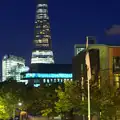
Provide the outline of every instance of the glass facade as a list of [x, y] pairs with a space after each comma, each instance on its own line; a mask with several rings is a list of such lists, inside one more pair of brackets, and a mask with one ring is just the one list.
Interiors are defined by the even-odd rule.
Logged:
[[34, 46], [35, 50], [33, 50], [32, 55], [31, 63], [33, 64], [38, 63], [43, 63], [47, 64], [54, 63], [52, 48], [52, 43], [51, 39], [50, 26], [48, 12], [48, 7], [47, 0], [42, 0], [41, 4], [40, 2], [37, 4], [36, 13], [35, 27], [34, 36], [35, 34], [34, 39]]
[[25, 79], [32, 78], [30, 79], [43, 78], [50, 78], [48, 79], [52, 78], [56, 78], [61, 79], [59, 78], [68, 79], [72, 79], [72, 73], [26, 73], [24, 77]]
[[48, 64], [53, 63], [54, 63], [53, 54], [53, 52], [49, 50], [35, 50], [37, 51], [33, 51], [32, 54], [32, 58], [31, 62], [32, 64], [35, 63], [47, 63], [45, 64], [50, 63]]
[[20, 76], [21, 72], [27, 71], [30, 69], [27, 67], [25, 67], [25, 60], [23, 58], [11, 55], [6, 55], [3, 57], [2, 64], [2, 81], [4, 81], [8, 79], [8, 78], [12, 78], [18, 82], [27, 82], [27, 80], [25, 81], [21, 81], [21, 74]]

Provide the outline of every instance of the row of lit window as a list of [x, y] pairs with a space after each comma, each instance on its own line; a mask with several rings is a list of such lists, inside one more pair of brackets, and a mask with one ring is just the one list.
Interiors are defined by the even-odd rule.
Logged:
[[37, 51], [32, 52], [33, 57], [35, 55], [52, 55], [53, 57], [53, 52], [50, 50], [41, 50], [43, 51], [39, 50], [35, 50]]
[[114, 81], [117, 88], [119, 88], [120, 86], [120, 75], [118, 74], [117, 73], [114, 77], [115, 81]]
[[[44, 26], [43, 24], [43, 31], [50, 31], [50, 30], [48, 26]], [[41, 25], [37, 25], [36, 28], [40, 28], [41, 29], [42, 28]]]
[[39, 9], [38, 8], [37, 13], [47, 13], [49, 11], [46, 9]]
[[[44, 35], [46, 31], [47, 32], [50, 30], [48, 29], [46, 30], [42, 30], [44, 31], [37, 32], [37, 35]], [[47, 35], [47, 34], [46, 33], [46, 35]]]
[[31, 59], [31, 63], [54, 63], [54, 62], [53, 58], [40, 58], [36, 57], [38, 58], [33, 58]]
[[55, 82], [53, 83], [59, 82], [72, 81], [72, 79], [43, 79], [43, 83], [50, 83]]
[[49, 19], [49, 17], [45, 15], [43, 16], [41, 16], [37, 15], [36, 18], [39, 19]]
[[38, 4], [37, 7], [48, 7], [48, 5], [46, 4]]
[[49, 47], [49, 44], [36, 44], [36, 46], [43, 47]]
[[46, 38], [44, 38], [40, 40], [37, 40], [34, 42], [39, 43], [48, 43], [48, 39]]
[[[48, 25], [43, 25], [43, 28], [50, 28]], [[48, 30], [49, 30], [50, 29], [48, 29]]]
[[49, 16], [48, 19], [41, 19], [43, 20], [37, 19], [38, 20], [34, 22], [37, 23], [47, 23], [49, 19]]

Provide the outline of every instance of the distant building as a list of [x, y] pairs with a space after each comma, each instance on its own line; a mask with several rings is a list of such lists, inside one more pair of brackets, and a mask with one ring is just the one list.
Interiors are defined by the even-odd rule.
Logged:
[[12, 78], [18, 82], [21, 82], [20, 73], [25, 71], [25, 68], [27, 70], [25, 66], [25, 60], [23, 58], [11, 55], [5, 55], [2, 60], [2, 81], [4, 81], [10, 78]]
[[70, 64], [32, 64], [30, 68], [30, 70], [31, 71], [27, 72], [21, 74], [23, 80], [24, 78], [24, 80], [27, 79], [29, 81], [28, 84], [33, 86], [36, 87], [50, 85], [53, 83], [57, 83], [61, 84], [65, 82], [63, 81], [72, 81], [72, 65]]
[[[97, 63], [97, 66], [100, 66], [99, 72], [99, 76], [104, 79], [109, 80], [109, 83], [114, 85], [114, 84], [118, 87], [120, 87], [120, 46], [116, 46], [100, 44], [89, 44], [90, 56], [91, 63], [91, 67], [92, 67], [92, 63], [99, 61], [99, 63]], [[73, 71], [73, 75], [76, 79], [78, 78], [75, 73], [75, 71], [79, 72], [80, 74], [80, 68], [76, 66], [80, 66], [78, 65], [83, 61], [85, 61], [85, 53], [84, 54], [85, 48], [85, 44], [76, 44], [74, 48], [75, 48], [75, 57], [73, 58], [73, 65], [74, 69]], [[98, 61], [95, 56], [96, 56], [94, 52], [91, 55], [91, 52], [94, 48], [94, 51], [97, 51], [98, 50], [99, 57], [96, 57], [100, 59]], [[77, 62], [75, 63], [74, 61], [78, 61], [79, 58], [79, 62]], [[84, 55], [82, 55], [83, 53]]]
[[34, 35], [34, 39], [33, 44], [34, 42], [34, 48], [32, 52], [31, 64], [35, 64], [39, 63], [46, 64], [53, 64], [54, 62], [54, 60], [52, 48], [52, 42], [51, 35], [50, 26], [48, 12], [48, 0], [37, 0], [36, 14], [35, 25]]

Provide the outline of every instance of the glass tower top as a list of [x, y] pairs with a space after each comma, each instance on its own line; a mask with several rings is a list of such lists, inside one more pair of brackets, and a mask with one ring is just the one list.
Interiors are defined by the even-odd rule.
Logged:
[[48, 1], [46, 0], [37, 0], [36, 15], [35, 23], [34, 38], [34, 49], [32, 53], [32, 57], [31, 61], [32, 65], [34, 63], [43, 63], [47, 64], [45, 63], [51, 64], [49, 63], [54, 63], [52, 48], [51, 34], [50, 30], [50, 26], [48, 12]]

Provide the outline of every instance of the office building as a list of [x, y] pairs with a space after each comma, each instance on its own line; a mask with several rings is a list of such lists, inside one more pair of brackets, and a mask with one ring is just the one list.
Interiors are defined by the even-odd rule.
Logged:
[[37, 0], [36, 15], [35, 24], [34, 35], [34, 39], [33, 44], [34, 42], [34, 48], [32, 52], [31, 64], [35, 64], [39, 63], [46, 64], [53, 64], [54, 62], [54, 58], [52, 48], [52, 42], [51, 35], [50, 26], [48, 12], [48, 0]]
[[[97, 62], [97, 66], [101, 66], [99, 68], [99, 77], [104, 80], [100, 82], [104, 84], [105, 79], [106, 80], [111, 84], [114, 85], [116, 85], [116, 87], [120, 87], [120, 46], [107, 45], [101, 44], [89, 44], [89, 50], [91, 49], [92, 51], [92, 49], [100, 51], [98, 52], [99, 54], [99, 60], [95, 59], [96, 57], [95, 58], [95, 53], [93, 53], [93, 57], [91, 54], [90, 57], [90, 61], [93, 62], [100, 61], [99, 62], [99, 63]], [[84, 52], [85, 48], [85, 44], [80, 44], [82, 45], [75, 45], [75, 56], [73, 60], [73, 65], [74, 63], [74, 59], [78, 59], [77, 58], [81, 61], [83, 58], [85, 61], [84, 57], [81, 57]], [[74, 72], [75, 70], [80, 72], [80, 71], [77, 67], [77, 65], [76, 66], [75, 68], [74, 66]], [[76, 76], [77, 78], [75, 79], [79, 78], [73, 73], [74, 78]], [[76, 64], [79, 64], [77, 63]]]
[[27, 72], [21, 74], [22, 78], [22, 79], [26, 80], [26, 79], [28, 80], [28, 84], [33, 86], [34, 84], [34, 87], [38, 87], [40, 86], [42, 87], [48, 85], [52, 85], [50, 84], [56, 83], [61, 84], [65, 82], [63, 81], [71, 81], [72, 79], [72, 65], [70, 64], [32, 64], [30, 68], [30, 70], [31, 71]]
[[[3, 82], [10, 78], [13, 78], [11, 79], [18, 81], [16, 82], [21, 82], [21, 80], [20, 73], [23, 72], [28, 71], [28, 69], [29, 68], [25, 67], [25, 60], [23, 58], [11, 55], [5, 55], [2, 60], [2, 80]], [[26, 82], [25, 80], [24, 82]]]

